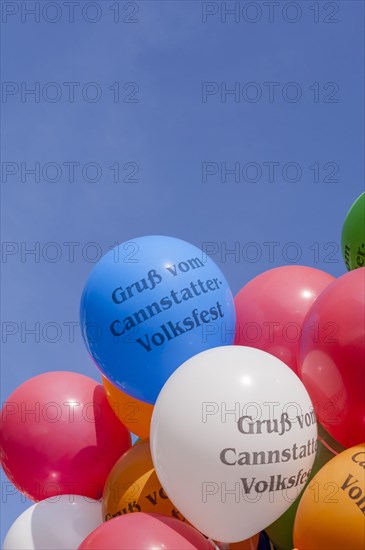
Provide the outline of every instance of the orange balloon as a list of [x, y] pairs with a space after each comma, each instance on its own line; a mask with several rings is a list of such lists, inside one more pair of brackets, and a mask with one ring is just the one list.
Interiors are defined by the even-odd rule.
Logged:
[[142, 439], [148, 438], [150, 433], [150, 426], [153, 409], [153, 405], [140, 401], [124, 393], [113, 385], [111, 382], [104, 377], [102, 377], [103, 386], [106, 392], [108, 401], [113, 410], [121, 422], [126, 426], [128, 430]]
[[155, 472], [151, 456], [149, 440], [144, 440], [135, 445], [120, 457], [113, 467], [108, 477], [104, 488], [103, 501], [103, 516], [104, 522], [122, 514], [137, 512], [156, 513], [177, 518], [181, 520], [186, 520], [168, 498], [161, 485]]
[[357, 550], [364, 550], [365, 542], [365, 444], [360, 444], [342, 452], [328, 462], [314, 477], [303, 493], [296, 516], [294, 527], [294, 545], [301, 550], [342, 550], [346, 549]]

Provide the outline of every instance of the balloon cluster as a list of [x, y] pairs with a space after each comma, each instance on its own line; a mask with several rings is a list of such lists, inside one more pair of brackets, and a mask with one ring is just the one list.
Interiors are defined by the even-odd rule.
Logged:
[[[364, 316], [365, 294], [364, 193], [351, 208], [344, 224], [342, 238], [344, 261], [350, 271], [337, 279], [318, 269], [295, 265], [273, 268], [250, 281], [233, 297], [225, 277], [211, 258], [189, 243], [171, 237], [147, 236], [120, 245], [97, 262], [85, 285], [80, 308], [82, 332], [87, 349], [102, 374], [102, 384], [75, 372], [50, 372], [31, 378], [16, 389], [4, 404], [1, 416], [1, 460], [5, 473], [17, 489], [35, 502], [15, 522], [5, 538], [3, 550], [73, 549], [168, 550], [202, 549], [258, 550], [266, 543], [280, 550], [364, 549], [365, 524], [365, 415]], [[140, 438], [132, 447], [131, 432]]]

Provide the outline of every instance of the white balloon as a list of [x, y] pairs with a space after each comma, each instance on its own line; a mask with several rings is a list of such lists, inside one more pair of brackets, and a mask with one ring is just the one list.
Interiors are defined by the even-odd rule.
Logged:
[[224, 542], [237, 542], [250, 537], [268, 526], [289, 508], [304, 486], [315, 458], [317, 431], [314, 409], [304, 385], [289, 367], [275, 357], [263, 351], [243, 346], [223, 346], [205, 351], [193, 357], [180, 366], [167, 381], [156, 402], [151, 425], [151, 451], [156, 472], [165, 491], [178, 510], [199, 530], [212, 539]]
[[101, 502], [78, 495], [64, 495], [43, 500], [24, 511], [14, 522], [6, 535], [3, 545], [3, 550], [76, 550], [85, 538], [102, 523], [102, 513]]

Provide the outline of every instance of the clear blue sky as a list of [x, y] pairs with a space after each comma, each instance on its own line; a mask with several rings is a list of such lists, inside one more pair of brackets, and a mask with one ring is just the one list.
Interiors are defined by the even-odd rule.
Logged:
[[[49, 370], [75, 370], [98, 379], [98, 373], [87, 353], [76, 325], [74, 338], [70, 338], [71, 325], [77, 323], [81, 291], [96, 254], [105, 253], [113, 244], [146, 234], [165, 234], [179, 237], [200, 246], [208, 242], [235, 293], [254, 276], [267, 269], [293, 261], [326, 270], [337, 277], [345, 271], [338, 246], [344, 215], [364, 186], [364, 70], [363, 66], [364, 8], [361, 1], [279, 3], [274, 12], [265, 2], [241, 3], [237, 15], [223, 14], [220, 2], [152, 1], [119, 2], [102, 1], [74, 6], [74, 18], [62, 1], [58, 10], [44, 2], [3, 2], [2, 72], [3, 88], [2, 205], [3, 273], [2, 306], [3, 333], [1, 390], [3, 401], [23, 380]], [[10, 524], [27, 505], [18, 494], [3, 497], [2, 538]], [[38, 163], [39, 177], [25, 172]], [[25, 12], [38, 4], [40, 17]], [[277, 243], [270, 262], [268, 242]], [[241, 257], [223, 253], [235, 246]], [[240, 172], [235, 176], [223, 172], [236, 166]], [[33, 327], [40, 333], [35, 336], [25, 332]], [[237, 94], [224, 95], [224, 90], [234, 88]], [[34, 86], [39, 97], [25, 92]], [[26, 249], [36, 249], [36, 255], [25, 254]]]

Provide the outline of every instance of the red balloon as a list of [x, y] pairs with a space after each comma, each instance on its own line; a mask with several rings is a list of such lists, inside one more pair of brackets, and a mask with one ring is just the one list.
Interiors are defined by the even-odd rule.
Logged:
[[215, 546], [193, 527], [177, 519], [157, 514], [138, 513], [128, 514], [114, 518], [99, 526], [83, 541], [78, 550], [174, 550], [214, 550]]
[[117, 418], [109, 405], [103, 387], [90, 378], [74, 372], [49, 372], [32, 378], [21, 385], [13, 392], [3, 406], [0, 427], [0, 444], [1, 462], [5, 472], [14, 485], [31, 499], [37, 501], [60, 494], [77, 494], [97, 499], [101, 497], [106, 478], [115, 462], [131, 445], [130, 433]]
[[333, 281], [334, 277], [323, 271], [309, 267], [295, 265], [275, 268], [258, 275], [241, 289], [235, 298], [237, 330], [235, 344], [257, 348], [272, 354], [287, 364], [298, 375], [297, 356], [303, 321], [307, 312], [320, 293]]
[[318, 418], [330, 435], [345, 447], [350, 447], [363, 442], [365, 430], [365, 402], [364, 398], [365, 378], [365, 268], [359, 268], [342, 276], [331, 284], [319, 297], [309, 311], [303, 325], [303, 334], [301, 339], [299, 360], [300, 364], [299, 373], [316, 409]]

